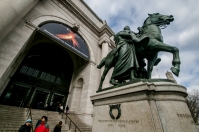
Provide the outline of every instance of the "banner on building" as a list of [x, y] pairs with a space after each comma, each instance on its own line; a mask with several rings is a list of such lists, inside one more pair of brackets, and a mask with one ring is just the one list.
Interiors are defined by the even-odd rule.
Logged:
[[50, 36], [54, 39], [58, 41], [65, 46], [77, 54], [81, 56], [87, 60], [91, 59], [90, 58], [88, 48], [86, 43], [82, 37], [78, 34], [73, 32], [70, 27], [67, 26], [59, 23], [47, 23], [41, 26], [40, 25], [40, 30], [46, 34]]

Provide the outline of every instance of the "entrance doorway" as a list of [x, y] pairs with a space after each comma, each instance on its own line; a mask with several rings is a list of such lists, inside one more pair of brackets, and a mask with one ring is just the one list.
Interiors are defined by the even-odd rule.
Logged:
[[56, 95], [54, 95], [53, 103], [54, 102], [55, 103], [59, 102], [62, 106], [64, 104], [62, 104], [64, 100], [64, 96]]
[[26, 96], [28, 93], [28, 89], [23, 87], [19, 86], [12, 84], [14, 85], [9, 85], [8, 89], [10, 90], [7, 92], [6, 93], [3, 100], [2, 99], [3, 104], [6, 104], [14, 106], [19, 106], [19, 107], [23, 106], [24, 102], [25, 98], [26, 100]]
[[45, 104], [47, 97], [48, 94], [44, 92], [38, 91], [37, 91], [34, 96], [33, 101], [31, 103], [32, 108], [35, 109], [44, 109]]
[[[49, 104], [52, 100], [55, 102], [60, 102], [63, 106], [66, 101], [66, 97], [68, 96], [70, 84], [73, 72], [74, 67], [73, 62], [69, 54], [65, 50], [58, 46], [53, 44], [40, 44], [34, 46], [27, 54], [19, 67], [15, 73], [4, 91], [2, 95], [3, 104], [7, 105], [11, 105], [25, 107], [29, 104], [31, 104], [31, 107], [37, 109], [38, 107], [38, 103], [42, 101], [42, 110], [45, 104]], [[19, 84], [26, 88], [18, 87], [14, 84]], [[43, 91], [50, 91], [47, 93]], [[37, 89], [42, 89], [40, 91]], [[23, 105], [20, 104], [23, 103]]]

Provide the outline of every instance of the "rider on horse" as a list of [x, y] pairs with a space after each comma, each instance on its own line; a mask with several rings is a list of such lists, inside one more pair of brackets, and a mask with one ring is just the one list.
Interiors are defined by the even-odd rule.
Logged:
[[131, 31], [129, 26], [125, 26], [123, 30], [117, 33], [114, 38], [117, 46], [115, 52], [116, 56], [115, 57], [117, 58], [114, 66], [114, 70], [111, 78], [110, 83], [114, 85], [119, 84], [114, 80], [118, 80], [120, 82], [129, 79], [134, 79], [135, 77], [135, 69], [136, 71], [139, 67], [138, 61], [136, 55], [136, 49], [134, 48], [139, 48], [148, 44], [149, 38], [147, 37], [143, 39], [140, 42], [139, 38], [136, 37], [136, 33], [132, 31]]

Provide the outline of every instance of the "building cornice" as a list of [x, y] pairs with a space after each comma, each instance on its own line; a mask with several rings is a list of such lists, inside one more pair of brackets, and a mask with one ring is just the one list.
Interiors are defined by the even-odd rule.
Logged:
[[[61, 8], [65, 8], [67, 9], [74, 15], [82, 22], [94, 33], [99, 37], [103, 35], [104, 33], [108, 34], [109, 38], [110, 37], [114, 35], [114, 33], [111, 28], [107, 25], [107, 23], [102, 21], [90, 8], [83, 0], [80, 0], [97, 19], [102, 23], [102, 27], [98, 27], [82, 10], [74, 3], [73, 4], [72, 0], [51, 0], [56, 4], [58, 3], [54, 1], [58, 1], [63, 7]], [[59, 4], [58, 6], [60, 6]]]
[[115, 34], [111, 28], [106, 24], [108, 23], [105, 23], [100, 29], [100, 36], [101, 36], [106, 33], [109, 37], [113, 36]]
[[103, 21], [91, 8], [83, 1], [85, 0], [81, 0], [83, 4], [88, 8], [86, 9], [90, 9], [89, 10], [99, 21], [103, 23]]
[[67, 9], [81, 21], [88, 27], [89, 27], [90, 30], [98, 36], [99, 36], [99, 29], [95, 23], [88, 17], [87, 17], [85, 13], [81, 11], [81, 9], [74, 4], [71, 0], [57, 0]]

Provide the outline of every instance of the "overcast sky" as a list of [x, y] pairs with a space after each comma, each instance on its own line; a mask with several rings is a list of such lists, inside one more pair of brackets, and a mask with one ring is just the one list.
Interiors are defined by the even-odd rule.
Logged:
[[[179, 84], [183, 85], [188, 88], [188, 92], [192, 89], [199, 89], [199, 0], [138, 0], [84, 0], [102, 20], [105, 20], [115, 33], [123, 29], [124, 26], [129, 25], [132, 31], [138, 32], [136, 27], [142, 26], [143, 22], [148, 17], [148, 13], [158, 13], [166, 15], [174, 15], [174, 21], [168, 25], [166, 29], [162, 29], [163, 39], [164, 37], [164, 43], [178, 47], [180, 51], [181, 65], [181, 70], [178, 78], [174, 75], [173, 75]], [[172, 59], [172, 53], [160, 52], [159, 56], [162, 60], [158, 66], [154, 67], [153, 74], [152, 78], [160, 78], [166, 78], [165, 71], [170, 71]], [[158, 76], [157, 68], [159, 72]]]

